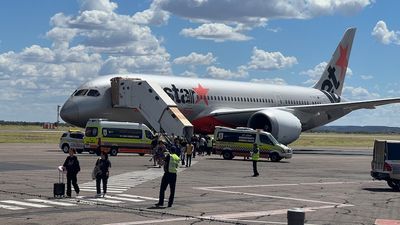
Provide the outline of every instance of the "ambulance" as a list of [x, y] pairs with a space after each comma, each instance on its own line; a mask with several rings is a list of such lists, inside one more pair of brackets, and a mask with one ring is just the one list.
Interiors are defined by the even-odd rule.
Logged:
[[253, 147], [253, 143], [257, 143], [260, 150], [260, 158], [269, 158], [273, 162], [278, 162], [284, 158], [288, 159], [292, 157], [292, 149], [280, 143], [269, 133], [258, 129], [256, 130], [250, 128], [244, 127], [239, 127], [235, 129], [226, 127], [216, 126], [214, 134], [214, 139], [215, 141], [213, 149], [216, 154], [222, 155], [224, 159], [232, 159], [236, 156], [250, 157], [250, 153]]
[[119, 153], [137, 153], [142, 156], [145, 154], [151, 154], [151, 142], [154, 136], [151, 130], [144, 124], [138, 123], [109, 121], [104, 119], [89, 119], [86, 125], [85, 131], [84, 144], [85, 150], [98, 155], [100, 155], [101, 151], [108, 153], [112, 156], [115, 156]]

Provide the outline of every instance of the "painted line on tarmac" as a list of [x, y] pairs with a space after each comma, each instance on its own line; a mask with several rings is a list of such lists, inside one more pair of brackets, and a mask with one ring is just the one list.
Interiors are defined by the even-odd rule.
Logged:
[[400, 220], [394, 220], [380, 219], [376, 219], [374, 225], [400, 225]]
[[[151, 180], [153, 180], [163, 176], [164, 172], [163, 168], [157, 168], [150, 168], [146, 170], [129, 172], [112, 176], [109, 177], [108, 181], [109, 187], [107, 191], [111, 193], [122, 193], [136, 186]], [[78, 185], [81, 187], [81, 191], [92, 192], [96, 190], [96, 181], [95, 180], [80, 184]], [[182, 172], [190, 167], [181, 167], [178, 169], [178, 173]], [[192, 161], [192, 165], [196, 164], [199, 161]]]
[[[181, 221], [198, 220], [207, 220], [211, 222], [214, 220], [222, 220], [236, 222], [247, 222], [267, 224], [288, 224], [285, 222], [259, 221], [255, 220], [240, 220], [240, 218], [259, 217], [266, 216], [287, 214], [288, 209], [281, 209], [277, 210], [260, 211], [248, 212], [242, 212], [225, 214], [221, 214], [206, 216], [184, 217], [170, 218], [154, 220], [135, 221], [104, 224], [102, 225], [129, 225], [150, 224]], [[352, 206], [347, 204], [342, 204], [339, 206], [331, 205], [327, 205], [314, 207], [310, 207], [300, 208], [306, 212], [311, 212], [322, 209], [323, 209]]]
[[290, 186], [311, 185], [317, 185], [323, 184], [327, 185], [338, 184], [349, 184], [358, 183], [356, 182], [327, 182], [325, 183], [310, 183], [288, 184], [266, 185], [255, 185], [237, 186], [233, 186], [211, 187], [194, 187], [193, 189], [208, 191], [213, 192], [218, 192], [232, 194], [244, 195], [260, 197], [279, 199], [290, 200], [295, 201], [308, 202], [324, 204], [328, 204], [338, 206], [344, 205], [347, 206], [353, 206], [355, 205], [348, 204], [344, 204], [340, 203], [323, 201], [307, 199], [288, 197], [269, 195], [253, 193], [251, 193], [236, 191], [220, 190], [218, 189], [237, 188], [246, 188], [265, 187]]
[[264, 187], [272, 187], [291, 186], [310, 185], [327, 185], [346, 184], [358, 184], [363, 183], [380, 182], [378, 181], [364, 181], [358, 182], [353, 181], [349, 182], [327, 182], [299, 183], [278, 184], [274, 184], [258, 185], [253, 185], [233, 186], [221, 186], [201, 187], [197, 187], [193, 189], [205, 189], [203, 188], [210, 189], [221, 189], [240, 188], [245, 188]]

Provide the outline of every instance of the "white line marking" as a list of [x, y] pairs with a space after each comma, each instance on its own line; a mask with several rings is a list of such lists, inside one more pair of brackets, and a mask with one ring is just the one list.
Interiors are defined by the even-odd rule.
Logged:
[[[92, 189], [80, 189], [80, 191], [89, 192], [96, 192], [95, 188], [94, 190]], [[123, 191], [117, 191], [111, 190], [107, 190], [107, 193], [123, 193]]]
[[7, 200], [3, 201], [0, 201], [4, 203], [5, 203], [18, 205], [31, 207], [40, 208], [46, 208], [51, 207], [51, 206], [39, 204], [31, 203], [24, 202], [12, 200]]
[[150, 200], [157, 200], [158, 202], [158, 198], [154, 198], [142, 196], [127, 194], [118, 194], [118, 196], [127, 197], [136, 198]]
[[0, 208], [2, 208], [12, 210], [19, 210], [26, 209], [21, 207], [16, 206], [12, 206], [0, 204]]
[[114, 200], [110, 200], [102, 198], [94, 198], [92, 199], [87, 199], [88, 201], [99, 202], [111, 203], [114, 204], [123, 203], [122, 201]]
[[25, 199], [28, 201], [40, 203], [51, 204], [51, 205], [66, 206], [76, 206], [76, 204], [69, 203], [63, 202], [57, 202], [48, 200], [38, 199]]
[[143, 221], [125, 222], [118, 223], [106, 224], [102, 224], [105, 225], [130, 225], [147, 224], [162, 223], [169, 222], [182, 221], [189, 220], [193, 220], [192, 218], [188, 218], [180, 217], [178, 218], [163, 219], [157, 220], [149, 220]]
[[247, 195], [252, 196], [263, 197], [281, 199], [290, 200], [306, 202], [320, 203], [325, 204], [341, 205], [342, 203], [329, 202], [314, 200], [305, 199], [288, 197], [277, 196], [269, 195], [257, 194], [253, 193], [249, 193], [233, 191], [229, 191], [213, 189], [203, 188], [196, 188], [202, 190], [218, 192], [234, 194]]
[[[246, 188], [265, 187], [273, 187], [290, 186], [309, 185], [325, 185], [344, 184], [357, 184], [362, 182], [315, 182], [313, 183], [303, 183], [285, 184], [276, 184], [258, 185], [253, 185], [235, 186], [221, 186], [203, 187], [198, 187], [193, 189], [201, 189], [205, 188], [210, 189], [221, 189], [240, 188]], [[361, 183], [365, 183], [364, 181]], [[369, 182], [371, 181], [367, 181], [365, 182]]]
[[111, 196], [107, 196], [104, 198], [110, 199], [114, 199], [124, 201], [138, 202], [142, 202], [145, 200], [135, 199], [120, 197]]
[[[128, 189], [124, 188], [117, 188], [107, 187], [107, 191], [109, 190], [120, 191], [124, 191]], [[90, 190], [96, 190], [96, 187], [83, 187], [79, 189]]]
[[[262, 211], [248, 212], [243, 212], [227, 214], [222, 214], [206, 216], [192, 217], [185, 217], [171, 218], [155, 220], [136, 221], [130, 222], [113, 223], [107, 224], [103, 225], [129, 225], [148, 224], [163, 223], [167, 222], [182, 221], [196, 220], [205, 219], [212, 221], [213, 220], [221, 220], [234, 221], [241, 222], [240, 218], [265, 216], [287, 214], [288, 209], [279, 209], [277, 210]], [[330, 205], [326, 205], [327, 206], [301, 208], [306, 212], [309, 212], [321, 209], [333, 208], [337, 206]], [[265, 223], [276, 224], [288, 224], [281, 222], [271, 222], [263, 221], [251, 220], [252, 223], [262, 223], [267, 224]], [[337, 207], [345, 207], [350, 206], [343, 204]], [[245, 221], [247, 220], [242, 220]]]

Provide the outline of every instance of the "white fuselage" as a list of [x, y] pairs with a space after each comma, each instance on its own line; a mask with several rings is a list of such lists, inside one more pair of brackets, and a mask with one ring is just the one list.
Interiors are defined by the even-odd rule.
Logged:
[[[332, 103], [324, 93], [317, 89], [292, 86], [245, 82], [230, 81], [170, 76], [164, 76], [133, 74], [126, 75], [112, 75], [100, 77], [81, 85], [77, 90], [87, 89], [90, 90], [99, 90], [100, 96], [75, 95], [76, 92], [69, 98], [62, 108], [61, 115], [65, 121], [83, 128], [89, 118], [105, 118], [118, 121], [146, 122], [139, 112], [131, 109], [113, 108], [111, 102], [110, 79], [114, 77], [121, 77], [138, 78], [149, 81], [158, 83], [163, 90], [174, 100], [184, 115], [192, 122], [201, 117], [215, 110], [222, 109], [234, 109], [263, 108], [287, 106], [300, 105], [310, 105]], [[231, 119], [235, 124], [229, 123], [230, 126], [246, 126], [248, 117], [241, 117]], [[201, 125], [194, 123], [195, 127], [195, 131], [206, 131], [201, 129]], [[311, 128], [328, 122], [330, 121], [321, 121], [317, 124], [313, 124]], [[309, 129], [311, 126], [304, 125]]]

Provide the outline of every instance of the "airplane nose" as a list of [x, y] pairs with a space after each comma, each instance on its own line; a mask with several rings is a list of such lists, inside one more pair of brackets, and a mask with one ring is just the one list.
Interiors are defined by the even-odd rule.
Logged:
[[69, 100], [62, 106], [60, 113], [61, 118], [66, 122], [72, 124], [76, 124], [79, 120], [79, 112], [77, 104]]

